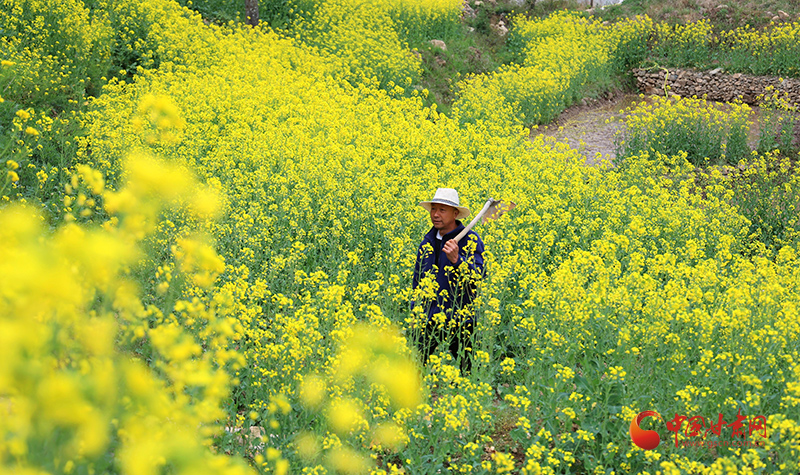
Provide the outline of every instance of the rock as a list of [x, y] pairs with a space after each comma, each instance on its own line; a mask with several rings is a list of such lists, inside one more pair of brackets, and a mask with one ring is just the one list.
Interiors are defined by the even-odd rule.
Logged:
[[777, 22], [781, 20], [780, 17], [776, 15], [777, 16], [773, 16], [772, 19], [773, 22]]
[[[740, 97], [744, 103], [755, 104], [768, 86], [785, 92], [790, 103], [800, 106], [800, 80], [792, 78], [782, 78], [763, 76], [752, 76], [740, 73], [726, 75], [721, 67], [718, 71], [709, 71], [701, 72], [677, 69], [669, 70], [666, 85], [673, 95], [706, 97], [710, 100], [722, 100], [729, 101]], [[665, 85], [664, 72], [655, 72], [638, 69], [633, 71], [639, 91], [651, 94], [661, 94]]]
[[517, 7], [521, 7], [525, 5], [526, 1], [527, 0], [509, 0], [508, 3], [512, 6]]
[[717, 69], [712, 70], [707, 74], [711, 75], [716, 75], [723, 71], [722, 68], [715, 68]]
[[447, 47], [444, 41], [435, 39], [434, 40], [430, 40], [430, 44], [434, 47], [441, 49], [443, 51], [447, 51]]
[[464, 3], [462, 11], [462, 17], [465, 18], [476, 18], [476, 13], [474, 9], [467, 3]]
[[785, 12], [781, 10], [778, 10], [777, 12], [777, 16], [779, 16], [781, 20], [789, 20], [790, 16]]
[[496, 25], [492, 25], [492, 28], [496, 31], [499, 36], [505, 36], [508, 32], [508, 30], [506, 26], [501, 22]]
[[482, 57], [482, 53], [481, 53], [480, 49], [476, 48], [477, 47], [470, 46], [469, 49], [473, 57], [478, 60]]

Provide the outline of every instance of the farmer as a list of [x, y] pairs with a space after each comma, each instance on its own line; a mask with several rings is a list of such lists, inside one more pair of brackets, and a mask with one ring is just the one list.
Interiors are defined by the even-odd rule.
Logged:
[[428, 210], [433, 227], [424, 237], [418, 249], [412, 284], [412, 314], [418, 318], [420, 332], [416, 341], [424, 364], [442, 341], [447, 344], [454, 359], [459, 362], [463, 374], [471, 370], [472, 339], [475, 321], [475, 315], [472, 304], [476, 294], [478, 281], [483, 278], [484, 270], [483, 252], [485, 246], [476, 232], [470, 230], [458, 243], [453, 239], [465, 228], [460, 220], [470, 215], [469, 209], [460, 205], [457, 191], [450, 188], [438, 188], [432, 200], [420, 202], [420, 206]]

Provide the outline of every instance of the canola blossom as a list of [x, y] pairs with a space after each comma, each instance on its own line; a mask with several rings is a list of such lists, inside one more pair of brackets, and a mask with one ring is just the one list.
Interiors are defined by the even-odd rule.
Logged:
[[542, 19], [529, 19], [521, 15], [514, 18], [512, 34], [516, 43], [522, 44], [520, 55], [522, 59], [519, 64], [509, 65], [489, 74], [465, 79], [459, 86], [459, 94], [454, 106], [455, 115], [463, 122], [470, 123], [480, 120], [490, 125], [498, 121], [533, 125], [549, 123], [562, 111], [585, 96], [601, 92], [613, 84], [615, 75], [639, 64], [643, 59], [653, 24], [649, 17], [639, 17], [607, 27], [597, 20], [564, 11]]
[[688, 98], [663, 98], [657, 95], [650, 103], [644, 101], [629, 107], [625, 130], [617, 134], [616, 143], [618, 162], [623, 162], [625, 158], [647, 152], [651, 157], [659, 153], [669, 157], [685, 152], [689, 161], [700, 166], [708, 161], [735, 164], [750, 154], [747, 143], [748, 123], [752, 108], [739, 102], [726, 104], [724, 108], [709, 103], [705, 100], [694, 97]]
[[685, 24], [672, 24], [660, 23], [651, 25], [648, 34], [652, 58], [644, 64], [648, 67], [655, 66], [690, 67], [703, 69], [723, 68], [727, 71], [760, 75], [776, 75], [784, 77], [799, 77], [800, 51], [798, 47], [800, 36], [800, 21], [773, 23], [767, 28], [755, 28], [749, 25], [744, 25], [732, 30], [714, 31], [713, 25], [706, 19]]
[[[452, 117], [440, 113], [411, 90], [420, 64], [404, 45], [403, 18], [446, 23], [458, 15], [459, 3], [360, 2], [365, 18], [342, 15], [357, 3], [323, 1], [301, 9], [295, 32], [207, 23], [199, 15], [168, 0], [93, 2], [90, 12], [110, 28], [120, 51], [138, 58], [125, 73], [110, 79], [80, 118], [85, 128], [57, 204], [44, 209], [8, 197], [0, 206], [0, 358], [0, 472], [229, 473], [482, 473], [797, 472], [800, 455], [799, 252], [796, 221], [767, 245], [761, 237], [775, 222], [758, 221], [736, 194], [783, 166], [782, 192], [769, 195], [791, 217], [798, 183], [793, 166], [764, 155], [743, 164], [743, 176], [696, 168], [681, 151], [641, 148], [625, 157], [625, 166], [586, 166], [581, 154], [550, 138], [530, 139], [523, 125], [545, 121], [640, 55], [647, 18], [607, 27], [568, 14], [519, 23], [523, 63], [463, 84]], [[408, 304], [432, 289], [410, 290], [416, 248], [430, 224], [419, 203], [439, 187], [454, 187], [474, 213], [489, 196], [518, 203], [513, 212], [478, 228], [486, 246], [487, 277], [479, 284], [473, 373], [464, 375], [445, 349], [420, 368], [412, 350], [417, 321]], [[666, 441], [648, 452], [632, 443], [628, 429], [632, 418], [646, 409], [662, 414], [766, 416], [760, 447], [694, 450]], [[644, 107], [629, 120], [631, 132], [680, 117], [668, 104], [665, 110]], [[18, 188], [23, 158], [3, 156], [2, 193]], [[14, 133], [21, 138], [30, 126], [46, 137], [52, 130], [30, 124], [41, 111], [19, 107]], [[737, 108], [696, 118], [716, 126], [737, 120], [745, 112]], [[384, 49], [366, 49], [349, 33], [361, 30]], [[13, 53], [8, 61], [26, 66], [24, 55]]]
[[[104, 200], [109, 211], [116, 197], [125, 196], [125, 202], [102, 227], [88, 228], [73, 223], [64, 225], [54, 233], [43, 229], [42, 216], [35, 210], [19, 204], [2, 209], [2, 267], [0, 273], [2, 293], [2, 367], [0, 381], [3, 416], [0, 423], [3, 438], [0, 453], [3, 470], [69, 472], [79, 466], [89, 470], [145, 474], [169, 467], [180, 473], [195, 473], [210, 466], [233, 473], [247, 473], [246, 464], [209, 452], [204, 440], [220, 430], [214, 420], [224, 416], [219, 403], [229, 393], [225, 365], [238, 365], [240, 357], [224, 350], [235, 324], [222, 310], [224, 303], [175, 301], [175, 312], [165, 316], [159, 307], [145, 299], [131, 271], [142, 256], [142, 232], [154, 231], [155, 216], [174, 193], [190, 200], [193, 181], [157, 183], [163, 176], [175, 177], [177, 169], [145, 157], [132, 156], [127, 163], [134, 177], [115, 193], [104, 189], [101, 176], [84, 167], [77, 185]], [[219, 257], [210, 248], [199, 265], [194, 264], [206, 243], [186, 240], [177, 261], [185, 278], [218, 271]], [[191, 333], [186, 319], [202, 319], [205, 330]], [[130, 354], [148, 354], [147, 360], [130, 358]], [[131, 352], [118, 352], [119, 347], [130, 348]]]

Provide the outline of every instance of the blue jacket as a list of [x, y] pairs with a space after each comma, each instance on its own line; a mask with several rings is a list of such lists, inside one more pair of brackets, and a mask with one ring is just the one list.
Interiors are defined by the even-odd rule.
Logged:
[[477, 233], [471, 231], [459, 241], [459, 260], [453, 265], [442, 250], [444, 243], [453, 238], [464, 229], [464, 225], [457, 220], [455, 229], [444, 236], [441, 240], [437, 238], [437, 230], [434, 226], [424, 237], [418, 249], [411, 290], [417, 290], [426, 274], [433, 273], [435, 280], [437, 297], [412, 301], [412, 309], [417, 305], [423, 305], [428, 319], [441, 312], [445, 313], [447, 322], [455, 316], [458, 321], [474, 320], [473, 312], [469, 311], [466, 315], [459, 316], [457, 310], [469, 307], [475, 298], [477, 290], [477, 282], [484, 277], [484, 262], [483, 257], [484, 245]]

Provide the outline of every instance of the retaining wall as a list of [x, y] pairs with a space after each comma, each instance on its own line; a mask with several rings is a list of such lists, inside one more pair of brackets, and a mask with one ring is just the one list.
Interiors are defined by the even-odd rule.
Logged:
[[639, 91], [646, 94], [664, 95], [666, 83], [668, 93], [691, 97], [692, 96], [705, 97], [709, 100], [730, 102], [738, 98], [745, 103], [752, 105], [758, 105], [758, 96], [764, 93], [767, 86], [772, 86], [777, 90], [787, 92], [790, 101], [796, 106], [800, 106], [800, 79], [785, 79], [768, 76], [754, 76], [740, 73], [732, 74], [724, 73], [722, 69], [717, 69], [709, 71], [696, 71], [683, 69], [655, 70], [635, 69], [633, 72]]

